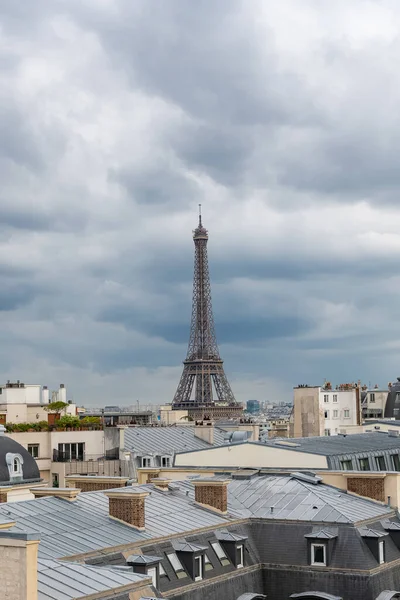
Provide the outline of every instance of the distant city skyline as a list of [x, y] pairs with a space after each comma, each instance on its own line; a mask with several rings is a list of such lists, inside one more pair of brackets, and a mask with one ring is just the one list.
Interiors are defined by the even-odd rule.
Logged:
[[147, 0], [77, 1], [62, 2], [6, 2], [2, 8], [3, 45], [0, 75], [4, 96], [0, 113], [0, 168], [2, 176], [0, 258], [0, 381], [18, 379], [55, 388], [64, 381], [73, 400], [80, 405], [168, 403], [173, 399], [189, 337], [193, 267], [192, 229], [196, 226], [197, 204], [202, 203], [204, 224], [210, 232], [208, 246], [216, 334], [227, 377], [237, 400], [291, 401], [293, 385], [359, 380], [384, 387], [400, 373], [400, 253], [399, 84], [395, 75], [398, 61], [400, 4], [390, 1], [316, 3], [310, 0], [190, 2], [171, 0], [155, 8]]

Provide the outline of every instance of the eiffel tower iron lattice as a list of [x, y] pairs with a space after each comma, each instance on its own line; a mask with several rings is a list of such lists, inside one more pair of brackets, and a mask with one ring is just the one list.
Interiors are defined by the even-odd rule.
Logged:
[[223, 361], [220, 356], [216, 339], [211, 297], [211, 288], [207, 253], [208, 231], [202, 226], [201, 207], [199, 204], [199, 223], [193, 234], [195, 248], [193, 294], [190, 338], [182, 375], [172, 403], [173, 409], [179, 409], [196, 410], [196, 418], [206, 418], [214, 413], [213, 407], [218, 407], [217, 416], [230, 416], [243, 410], [242, 405], [236, 401], [223, 368]]

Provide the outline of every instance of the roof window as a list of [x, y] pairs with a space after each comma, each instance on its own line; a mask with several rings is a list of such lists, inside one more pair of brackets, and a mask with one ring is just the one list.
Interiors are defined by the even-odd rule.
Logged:
[[222, 566], [226, 566], [230, 564], [230, 562], [227, 556], [220, 543], [218, 542], [212, 542], [211, 545], [215, 553], [220, 561]]
[[184, 569], [182, 564], [176, 554], [177, 553], [171, 553], [166, 555], [178, 578], [181, 579], [186, 577], [187, 575]]

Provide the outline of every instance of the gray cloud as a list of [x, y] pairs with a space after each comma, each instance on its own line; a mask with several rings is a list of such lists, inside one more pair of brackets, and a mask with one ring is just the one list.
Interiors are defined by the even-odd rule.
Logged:
[[189, 331], [193, 250], [191, 231], [196, 225], [198, 202], [203, 204], [204, 223], [210, 230], [209, 253], [217, 334], [227, 371], [239, 398], [289, 399], [292, 384], [361, 378], [382, 384], [397, 375], [399, 322], [398, 156], [400, 127], [397, 116], [400, 89], [394, 76], [400, 50], [397, 24], [400, 8], [390, 0], [348, 3], [342, 0], [320, 8], [313, 0], [283, 2], [224, 0], [220, 2], [175, 0], [155, 6], [147, 1], [45, 0], [33, 3], [1, 2], [4, 43], [0, 59], [0, 84], [7, 92], [0, 105], [0, 276], [0, 345], [1, 377], [39, 381], [53, 386], [64, 380], [76, 400], [97, 405], [118, 397], [121, 402], [169, 401], [177, 385]]

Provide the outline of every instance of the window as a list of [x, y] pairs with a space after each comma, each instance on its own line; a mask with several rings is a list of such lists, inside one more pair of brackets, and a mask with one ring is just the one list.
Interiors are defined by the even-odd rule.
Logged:
[[349, 409], [345, 409], [344, 412], [344, 418], [349, 418], [350, 416], [350, 411]]
[[244, 565], [244, 546], [241, 544], [236, 547], [236, 567], [239, 568], [243, 567]]
[[24, 461], [22, 456], [19, 454], [10, 453], [6, 453], [6, 463], [8, 468], [10, 479], [14, 479], [19, 478], [23, 476], [23, 472], [22, 467]]
[[367, 458], [361, 458], [359, 461], [361, 471], [366, 471], [370, 470], [369, 463], [369, 459]]
[[330, 411], [326, 410], [324, 412], [324, 418], [327, 419], [329, 418], [329, 412]]
[[39, 444], [28, 444], [28, 451], [31, 455], [35, 459], [39, 457]]
[[155, 588], [157, 588], [157, 572], [155, 567], [149, 567], [146, 574], [152, 578], [152, 583]]
[[326, 546], [323, 544], [311, 544], [311, 564], [314, 565], [322, 565], [326, 566]]
[[333, 397], [333, 402], [337, 402], [338, 401], [338, 397], [337, 394], [334, 394]]
[[57, 473], [53, 473], [53, 487], [59, 487], [59, 475]]
[[203, 576], [202, 561], [202, 556], [196, 556], [194, 559], [194, 580], [197, 581], [202, 580]]
[[181, 579], [186, 577], [186, 573], [179, 559], [176, 554], [177, 553], [170, 553], [172, 554], [167, 554], [167, 557], [178, 578]]
[[161, 563], [159, 563], [159, 573], [160, 577], [165, 576], [166, 576], [166, 573]]
[[333, 410], [333, 418], [338, 418], [338, 410]]
[[380, 541], [379, 544], [379, 564], [383, 564], [385, 561], [385, 552], [384, 541]]
[[212, 542], [211, 545], [213, 549], [221, 563], [221, 565], [225, 566], [230, 564], [230, 562], [227, 557], [219, 542]]
[[329, 429], [325, 429], [324, 431], [324, 435], [326, 436], [330, 436], [331, 434], [331, 430]]
[[350, 460], [344, 460], [342, 461], [341, 462], [341, 466], [342, 470], [352, 470], [352, 461]]
[[377, 458], [376, 456], [377, 467], [378, 465], [378, 470], [383, 471], [387, 470], [386, 469], [386, 465], [384, 456], [378, 456]]
[[78, 443], [58, 443], [58, 451], [60, 462], [83, 461], [84, 457], [85, 444], [82, 442]]
[[151, 458], [149, 457], [142, 457], [142, 466], [143, 468], [147, 468], [151, 466]]
[[329, 396], [330, 395], [326, 394], [324, 396], [324, 402], [327, 403], [329, 402]]
[[370, 397], [369, 399], [371, 403], [375, 403], [375, 393], [370, 393]]
[[161, 466], [165, 468], [166, 467], [170, 467], [170, 457], [168, 456], [163, 456], [161, 459]]
[[205, 571], [212, 570], [213, 568], [213, 566], [211, 562], [208, 557], [207, 553], [205, 553], [204, 557], [205, 567]]
[[396, 471], [400, 471], [400, 459], [398, 454], [395, 454], [391, 455], [394, 470]]

